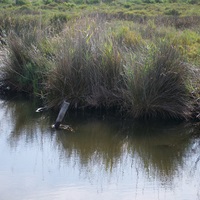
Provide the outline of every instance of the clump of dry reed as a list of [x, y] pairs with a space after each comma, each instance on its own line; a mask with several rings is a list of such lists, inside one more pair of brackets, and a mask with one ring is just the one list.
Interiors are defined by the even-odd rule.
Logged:
[[107, 37], [105, 29], [99, 23], [94, 20], [87, 22], [81, 20], [80, 22], [69, 29], [67, 28], [62, 35], [60, 39], [64, 41], [58, 54], [56, 59], [55, 66], [49, 73], [46, 87], [48, 103], [51, 107], [59, 104], [63, 99], [67, 99], [71, 104], [72, 107], [93, 107], [97, 108], [104, 107], [112, 107], [117, 105], [120, 98], [118, 89], [121, 79], [122, 64], [120, 54], [118, 47], [114, 45], [111, 37]]
[[125, 97], [125, 108], [129, 108], [129, 112], [136, 118], [156, 118], [187, 119], [191, 117], [191, 109], [190, 92], [188, 89], [188, 84], [189, 70], [187, 66], [179, 52], [172, 46], [168, 44], [164, 43], [152, 49], [147, 49], [145, 56], [139, 56], [139, 60], [132, 65], [132, 63], [127, 63], [126, 80], [127, 85], [126, 89], [124, 93]]
[[1, 66], [1, 71], [3, 84], [9, 87], [11, 91], [23, 92], [31, 94], [37, 95], [41, 89], [41, 85], [43, 81], [43, 76], [45, 72], [46, 68], [46, 60], [42, 57], [41, 53], [37, 47], [32, 42], [28, 41], [27, 43], [28, 39], [24, 40], [24, 38], [20, 37], [13, 33], [11, 33], [7, 39], [7, 45], [4, 50], [7, 51], [7, 55], [4, 59], [4, 64], [2, 68]]
[[[187, 83], [188, 77], [188, 68], [178, 50], [167, 42], [160, 44], [144, 47], [143, 40], [141, 45], [137, 44], [137, 48], [133, 48], [133, 45], [128, 44], [126, 48], [120, 46], [116, 38], [108, 34], [102, 24], [99, 24], [94, 21], [93, 25], [88, 26], [89, 22], [79, 24], [79, 29], [73, 27], [75, 31], [66, 30], [65, 35], [67, 38], [63, 44], [60, 52], [57, 57], [56, 65], [50, 72], [48, 76], [48, 81], [46, 85], [48, 104], [52, 107], [59, 104], [64, 98], [70, 102], [72, 107], [114, 108], [127, 113], [135, 118], [164, 118], [187, 119], [191, 116], [191, 107], [190, 94]], [[124, 36], [121, 33], [120, 37]]]

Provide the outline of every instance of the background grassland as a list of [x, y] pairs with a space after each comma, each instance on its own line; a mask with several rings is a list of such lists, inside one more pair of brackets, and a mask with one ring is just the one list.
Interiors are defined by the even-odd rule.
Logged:
[[21, 92], [40, 97], [49, 108], [58, 107], [64, 99], [70, 102], [71, 109], [97, 109], [116, 110], [122, 114], [138, 118], [191, 119], [197, 119], [200, 110], [199, 99], [200, 89], [199, 85], [200, 75], [200, 11], [200, 5], [196, 2], [184, 2], [172, 3], [166, 2], [160, 3], [119, 1], [103, 2], [81, 2], [76, 1], [64, 2], [32, 2], [19, 0], [16, 6], [11, 3], [1, 4], [0, 11], [0, 32], [1, 50], [4, 54], [1, 70], [1, 82], [2, 88], [8, 88], [12, 91]]

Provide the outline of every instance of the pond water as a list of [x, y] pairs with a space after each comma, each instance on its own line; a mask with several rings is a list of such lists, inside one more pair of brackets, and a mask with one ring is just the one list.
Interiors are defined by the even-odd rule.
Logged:
[[73, 132], [64, 130], [56, 131], [51, 129], [51, 126], [55, 120], [57, 113], [36, 113], [37, 106], [34, 102], [23, 100], [14, 99], [8, 101], [4, 100], [0, 100], [0, 200], [95, 200], [167, 200], [171, 199], [182, 200], [191, 200], [200, 199], [200, 155], [200, 128], [183, 123], [161, 122], [136, 122], [128, 120], [122, 120], [100, 114], [68, 113], [65, 118], [65, 124], [69, 124], [74, 130]]

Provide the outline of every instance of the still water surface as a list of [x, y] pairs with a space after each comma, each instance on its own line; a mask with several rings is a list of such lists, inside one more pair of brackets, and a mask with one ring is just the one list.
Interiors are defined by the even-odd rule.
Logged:
[[188, 124], [156, 122], [147, 123], [117, 120], [117, 119], [100, 115], [87, 115], [82, 113], [68, 114], [65, 118], [65, 123], [73, 126], [74, 132], [64, 131], [55, 131], [51, 129], [51, 125], [55, 120], [56, 116], [49, 113], [35, 113], [37, 105], [28, 101], [15, 99], [10, 101], [0, 100], [0, 200], [118, 200], [191, 200], [200, 199], [200, 161], [198, 161], [200, 154], [200, 129]]

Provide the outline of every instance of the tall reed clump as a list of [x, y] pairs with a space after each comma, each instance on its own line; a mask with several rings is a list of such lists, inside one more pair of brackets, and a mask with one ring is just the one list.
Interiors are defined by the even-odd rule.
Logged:
[[46, 84], [47, 98], [49, 107], [59, 105], [62, 100], [66, 99], [70, 102], [72, 107], [93, 107], [97, 108], [104, 107], [110, 108], [118, 105], [119, 99], [121, 98], [119, 95], [118, 86], [120, 85], [122, 66], [119, 50], [118, 49], [113, 42], [111, 37], [106, 34], [106, 29], [104, 28], [102, 23], [95, 19], [81, 19], [80, 21], [76, 21], [76, 24], [67, 28], [61, 37], [61, 41], [65, 41], [62, 46], [60, 51], [57, 55], [55, 67], [49, 72], [48, 79]]
[[56, 61], [54, 67], [49, 71], [45, 85], [45, 96], [49, 107], [57, 107], [65, 99], [70, 102], [71, 106], [75, 108], [89, 107], [96, 108], [114, 108], [135, 118], [157, 118], [190, 119], [192, 110], [191, 93], [189, 89], [189, 79], [191, 74], [189, 68], [181, 55], [176, 48], [167, 41], [160, 43], [148, 43], [140, 38], [136, 40], [128, 40], [127, 46], [124, 37], [127, 36], [126, 32], [122, 34], [114, 34], [107, 29], [107, 24], [95, 19], [82, 19], [76, 22], [76, 24], [67, 28], [60, 37], [62, 44], [59, 51], [56, 55]]
[[156, 47], [150, 48], [143, 52], [143, 57], [141, 53], [140, 54], [139, 59], [134, 60], [134, 62], [126, 62], [126, 84], [127, 86], [124, 92], [125, 99], [124, 100], [124, 107], [130, 114], [136, 118], [164, 118], [183, 119], [187, 119], [191, 117], [191, 109], [190, 92], [188, 86], [189, 71], [186, 64], [183, 59], [180, 55], [178, 51], [172, 46], [166, 43], [162, 43]]
[[16, 35], [17, 34], [11, 33], [7, 40], [8, 44], [6, 47], [7, 55], [4, 60], [4, 64], [1, 68], [2, 78], [3, 85], [9, 86], [12, 91], [23, 92], [36, 95], [42, 90], [42, 85], [44, 75], [47, 68], [47, 60], [42, 56], [40, 51], [37, 47], [37, 41], [31, 42], [25, 39]]

